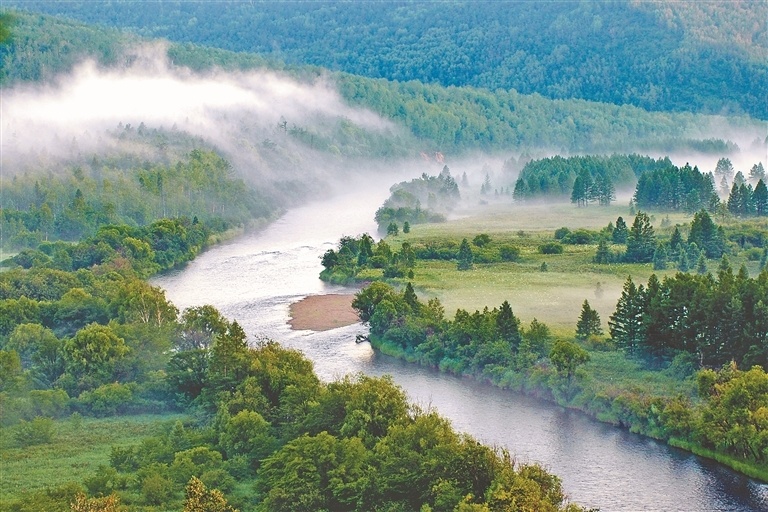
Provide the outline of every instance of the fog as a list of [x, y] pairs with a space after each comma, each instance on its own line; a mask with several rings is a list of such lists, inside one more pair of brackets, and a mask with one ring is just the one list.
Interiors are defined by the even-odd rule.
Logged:
[[381, 137], [397, 137], [399, 132], [392, 123], [367, 110], [347, 106], [329, 81], [322, 75], [304, 83], [275, 72], [232, 72], [214, 71], [200, 75], [168, 64], [163, 44], [140, 47], [132, 65], [124, 69], [100, 69], [92, 62], [84, 62], [71, 73], [57, 78], [53, 83], [4, 89], [0, 106], [0, 142], [2, 149], [2, 171], [5, 176], [36, 170], [58, 171], [69, 165], [79, 165], [98, 155], [132, 155], [134, 160], [171, 164], [183, 157], [183, 153], [196, 146], [214, 148], [228, 159], [239, 174], [261, 188], [269, 188], [270, 183], [300, 180], [321, 183], [334, 176], [371, 170], [372, 165], [344, 166], [343, 148], [314, 147], [314, 140], [332, 141], [339, 126]]
[[[433, 148], [421, 148], [411, 135], [371, 111], [346, 105], [330, 79], [321, 75], [301, 81], [276, 72], [265, 71], [196, 73], [169, 64], [163, 42], [133, 48], [132, 65], [122, 69], [102, 69], [92, 62], [84, 62], [71, 73], [57, 77], [52, 83], [4, 89], [0, 101], [0, 166], [4, 177], [22, 172], [66, 170], [68, 166], [88, 164], [96, 155], [113, 165], [129, 156], [127, 167], [149, 162], [172, 166], [191, 149], [202, 146], [215, 149], [231, 162], [235, 171], [258, 189], [282, 200], [283, 204], [300, 202], [315, 193], [326, 193], [351, 184], [350, 180], [378, 176], [389, 185], [427, 173], [435, 176], [446, 164], [461, 188], [465, 207], [507, 200], [525, 161], [559, 153], [541, 148], [513, 149], [493, 155], [478, 153], [457, 157], [441, 154]], [[711, 137], [737, 141], [741, 150], [729, 156], [736, 170], [746, 174], [757, 161], [768, 162], [766, 143], [753, 131], [717, 133], [717, 126], [711, 126]], [[676, 166], [689, 162], [705, 172], [713, 170], [720, 155], [690, 153], [670, 155]], [[369, 147], [374, 139], [394, 147], [385, 157]], [[488, 175], [492, 191], [481, 196], [480, 187]], [[626, 152], [649, 153], [633, 149], [629, 142]], [[633, 191], [619, 191], [623, 197]]]

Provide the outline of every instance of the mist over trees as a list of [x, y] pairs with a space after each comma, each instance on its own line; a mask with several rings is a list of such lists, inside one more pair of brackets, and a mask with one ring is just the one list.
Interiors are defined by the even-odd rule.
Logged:
[[570, 197], [572, 202], [584, 207], [591, 202], [597, 202], [602, 205], [608, 205], [614, 198], [615, 189], [633, 185], [638, 177], [649, 171], [666, 168], [672, 165], [668, 157], [656, 159], [635, 154], [630, 155], [554, 157], [531, 160], [525, 164], [515, 184], [514, 197], [517, 202], [540, 197]]
[[[109, 69], [121, 69], [144, 61], [155, 67], [160, 60], [167, 59], [173, 69], [191, 68], [205, 74], [217, 69], [238, 72], [245, 70], [277, 71], [304, 85], [330, 80], [345, 100], [356, 107], [368, 109], [404, 128], [404, 133], [388, 134], [368, 130], [349, 122], [319, 124], [313, 119], [289, 117], [283, 131], [309, 150], [332, 155], [394, 157], [435, 150], [461, 152], [477, 149], [489, 150], [544, 147], [577, 151], [627, 151], [626, 141], [631, 141], [632, 149], [669, 152], [676, 149], [729, 154], [738, 149], [733, 143], [712, 138], [712, 127], [732, 126], [760, 133], [753, 121], [691, 115], [654, 113], [630, 106], [621, 107], [578, 100], [551, 100], [539, 95], [526, 95], [514, 90], [487, 90], [375, 79], [342, 73], [328, 73], [312, 67], [293, 67], [267, 62], [263, 58], [184, 44], [151, 44], [153, 50], [141, 49], [147, 43], [133, 36], [38, 15], [17, 13], [14, 28], [16, 36], [0, 49], [6, 84], [45, 80], [69, 71], [77, 62], [90, 57]], [[275, 142], [274, 135], [266, 135], [256, 143], [263, 143], [266, 150]]]
[[356, 5], [340, 2], [309, 3], [300, 5], [280, 2], [230, 4], [225, 10], [203, 2], [175, 2], [172, 8], [150, 3], [137, 12], [129, 2], [59, 2], [23, 0], [6, 4], [52, 14], [61, 14], [88, 22], [125, 28], [142, 35], [211, 46], [239, 52], [255, 52], [293, 65], [308, 64], [373, 78], [517, 91], [523, 94], [537, 93], [552, 99], [576, 98], [618, 104], [631, 104], [648, 110], [746, 114], [762, 119], [768, 118], [765, 102], [768, 44], [759, 23], [768, 16], [763, 2], [749, 2], [736, 8], [729, 5], [694, 6], [671, 2], [652, 4], [627, 2], [611, 3], [485, 3], [479, 10], [472, 1], [443, 4], [395, 4], [385, 2]]

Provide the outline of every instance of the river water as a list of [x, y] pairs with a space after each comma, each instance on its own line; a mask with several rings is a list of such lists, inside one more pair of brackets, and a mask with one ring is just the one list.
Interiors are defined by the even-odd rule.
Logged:
[[457, 428], [488, 444], [506, 448], [521, 462], [538, 462], [561, 478], [571, 501], [605, 511], [768, 511], [768, 487], [736, 473], [723, 466], [657, 442], [593, 420], [580, 413], [472, 381], [417, 367], [374, 352], [367, 343], [355, 344], [355, 335], [366, 330], [359, 324], [320, 333], [291, 330], [287, 324], [289, 304], [308, 295], [353, 291], [319, 281], [320, 256], [343, 236], [376, 232], [372, 214], [388, 195], [386, 187], [377, 187], [375, 192], [342, 195], [291, 210], [261, 232], [249, 234], [210, 249], [184, 268], [153, 280], [180, 309], [209, 303], [240, 323], [253, 339], [269, 338], [301, 351], [312, 361], [320, 378], [329, 381], [349, 373], [361, 372], [376, 376], [388, 374], [404, 389], [412, 401], [425, 407], [434, 407]]

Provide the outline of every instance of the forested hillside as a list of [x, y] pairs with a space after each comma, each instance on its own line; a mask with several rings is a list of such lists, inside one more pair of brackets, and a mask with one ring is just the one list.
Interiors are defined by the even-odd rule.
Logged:
[[39, 12], [64, 15], [87, 22], [126, 28], [138, 34], [244, 52], [254, 52], [291, 64], [311, 64], [368, 77], [438, 84], [510, 90], [560, 99], [577, 98], [617, 104], [632, 104], [649, 110], [747, 114], [763, 119], [768, 118], [768, 65], [767, 5], [763, 2], [694, 3], [690, 2], [417, 2], [398, 3], [390, 2], [147, 2], [139, 10], [133, 0], [102, 2], [87, 1], [11, 0], [5, 4]]
[[[727, 129], [747, 133], [747, 143], [754, 139], [762, 143], [765, 128], [755, 121], [680, 113], [653, 113], [631, 106], [618, 106], [581, 100], [550, 100], [538, 94], [524, 95], [514, 91], [490, 91], [468, 87], [449, 87], [375, 79], [341, 73], [330, 75], [319, 69], [308, 67], [285, 68], [252, 54], [235, 53], [188, 44], [154, 45], [149, 53], [136, 37], [113, 30], [96, 28], [45, 16], [16, 13], [11, 42], [0, 47], [5, 85], [43, 81], [70, 70], [87, 57], [106, 67], [124, 69], [142, 62], [166, 59], [171, 71], [187, 68], [209, 74], [214, 67], [230, 73], [254, 69], [276, 71], [301, 84], [331, 83], [348, 103], [358, 108], [371, 110], [400, 127], [391, 132], [373, 131], [346, 118], [319, 121], [311, 116], [289, 115], [266, 131], [254, 132], [252, 127], [237, 137], [260, 155], [258, 161], [289, 161], [292, 166], [301, 155], [323, 153], [334, 156], [377, 157], [415, 156], [422, 152], [442, 151], [454, 154], [479, 149], [487, 151], [534, 150], [569, 152], [643, 151], [671, 152], [675, 150], [709, 152], [725, 155], [738, 149], [733, 143], [711, 138]], [[66, 86], [70, 80], [58, 80]]]

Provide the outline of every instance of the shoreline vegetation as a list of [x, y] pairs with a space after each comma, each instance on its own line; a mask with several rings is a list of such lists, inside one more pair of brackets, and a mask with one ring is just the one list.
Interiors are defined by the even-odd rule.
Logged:
[[[594, 209], [554, 203], [533, 215], [529, 204], [510, 208], [499, 196], [482, 212], [449, 222], [419, 225], [390, 223], [386, 236], [376, 243], [368, 234], [340, 238], [337, 250], [329, 250], [323, 255], [321, 279], [339, 284], [371, 283], [356, 295], [353, 306], [370, 329], [370, 345], [381, 353], [444, 372], [471, 378], [586, 413], [593, 418], [666, 443], [723, 464], [751, 478], [768, 483], [768, 445], [766, 352], [765, 295], [768, 282], [765, 214], [747, 215], [737, 208], [734, 189], [752, 191], [751, 186], [733, 187], [726, 203], [711, 186], [715, 179], [687, 166], [684, 171], [706, 178], [707, 208], [694, 201], [695, 208], [683, 210], [642, 203], [655, 213], [635, 210], [640, 198], [640, 184], [630, 204], [630, 215], [625, 222], [626, 208], [607, 204]], [[762, 191], [759, 165], [748, 174]], [[462, 197], [473, 194], [466, 186], [460, 186]]]
[[[687, 451], [695, 455], [715, 461], [749, 477], [768, 484], [768, 469], [761, 465], [751, 463], [702, 446], [696, 443], [674, 437], [666, 438], [644, 431], [642, 425], [625, 423], [609, 416], [612, 411], [602, 411], [587, 407], [588, 401], [584, 397], [569, 400], [555, 387], [549, 387], [547, 381], [540, 374], [536, 380], [533, 375], [523, 376], [514, 384], [506, 385], [493, 377], [472, 372], [461, 372], [459, 376], [476, 380], [508, 391], [521, 393], [529, 397], [583, 413], [597, 421], [610, 424], [619, 428], [625, 428], [631, 432], [664, 442], [669, 446]], [[369, 336], [369, 341], [374, 349], [385, 355], [427, 368], [437, 369], [442, 373], [454, 373], [442, 367], [425, 364], [402, 349], [375, 336]], [[600, 398], [596, 394], [593, 398]]]

